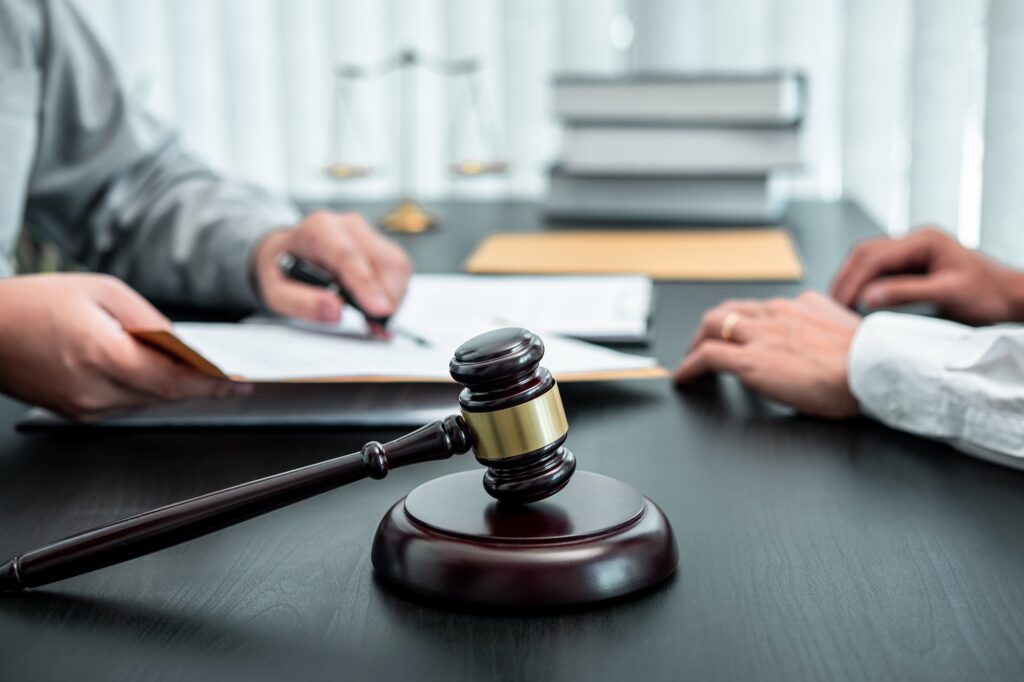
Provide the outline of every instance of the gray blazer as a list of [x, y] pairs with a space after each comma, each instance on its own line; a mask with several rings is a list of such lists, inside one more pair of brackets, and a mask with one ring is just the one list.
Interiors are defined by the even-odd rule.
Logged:
[[12, 255], [19, 229], [26, 221], [45, 233], [70, 255], [90, 268], [119, 276], [151, 300], [212, 306], [256, 306], [257, 298], [248, 272], [252, 246], [268, 231], [293, 224], [299, 217], [294, 207], [258, 189], [224, 179], [184, 152], [172, 133], [130, 103], [115, 76], [110, 60], [75, 10], [64, 0], [0, 0], [0, 276], [13, 274]]

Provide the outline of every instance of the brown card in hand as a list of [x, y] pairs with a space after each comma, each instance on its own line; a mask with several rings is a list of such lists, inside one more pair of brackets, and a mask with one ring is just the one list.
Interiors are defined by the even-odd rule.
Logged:
[[147, 345], [200, 372], [209, 376], [225, 379], [231, 378], [193, 349], [180, 340], [173, 332], [162, 330], [132, 330], [128, 332], [136, 339]]
[[784, 229], [721, 229], [642, 231], [569, 231], [495, 234], [483, 241], [465, 264], [465, 270], [472, 273], [513, 274], [593, 274], [638, 273], [665, 280], [797, 281], [803, 276], [803, 268], [789, 235]]

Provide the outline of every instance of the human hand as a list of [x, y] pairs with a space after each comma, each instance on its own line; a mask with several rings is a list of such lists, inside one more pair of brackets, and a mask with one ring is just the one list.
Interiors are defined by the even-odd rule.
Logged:
[[0, 281], [0, 391], [76, 419], [88, 420], [113, 412], [158, 402], [205, 396], [223, 397], [235, 393], [251, 393], [251, 386], [207, 377], [136, 341], [125, 329], [169, 329], [169, 321], [134, 291], [117, 279], [103, 275], [63, 274], [21, 276]]
[[336, 293], [286, 278], [278, 269], [277, 260], [281, 253], [291, 253], [326, 269], [342, 282], [370, 316], [383, 317], [393, 314], [404, 296], [412, 268], [410, 260], [399, 246], [376, 231], [358, 214], [320, 211], [309, 215], [295, 227], [269, 234], [254, 249], [253, 267], [260, 294], [267, 307], [277, 314], [324, 322], [335, 322], [340, 319], [343, 303]]
[[747, 386], [807, 414], [824, 417], [843, 418], [857, 415], [861, 411], [848, 386], [848, 352], [861, 318], [820, 294], [807, 292], [794, 299], [775, 299], [767, 301], [734, 300], [725, 302], [705, 314], [687, 354], [673, 376], [678, 384], [684, 384], [708, 372], [724, 372], [734, 374]]
[[862, 243], [855, 247], [840, 270], [832, 285], [832, 295], [838, 302], [851, 307], [862, 301], [869, 307], [878, 308], [916, 302], [936, 303], [944, 315], [963, 322], [982, 324], [1024, 319], [1024, 276], [960, 245], [956, 240], [934, 227], [913, 232], [901, 239], [877, 238]]

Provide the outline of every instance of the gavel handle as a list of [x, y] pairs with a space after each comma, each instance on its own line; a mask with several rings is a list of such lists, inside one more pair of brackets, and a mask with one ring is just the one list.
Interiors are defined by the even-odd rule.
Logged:
[[80, 533], [48, 545], [31, 550], [0, 565], [0, 591], [11, 591], [40, 586], [122, 562], [178, 544], [367, 477], [381, 479], [392, 468], [425, 461], [442, 459], [468, 451], [471, 443], [462, 416], [450, 416], [388, 443], [369, 442], [357, 452], [179, 502]]

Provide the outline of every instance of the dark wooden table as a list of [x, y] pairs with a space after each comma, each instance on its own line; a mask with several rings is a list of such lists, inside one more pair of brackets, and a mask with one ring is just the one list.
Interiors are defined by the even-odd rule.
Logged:
[[[533, 617], [498, 617], [435, 610], [392, 595], [373, 580], [368, 550], [377, 521], [394, 501], [428, 478], [477, 466], [467, 458], [393, 472], [385, 481], [359, 483], [176, 548], [34, 592], [0, 597], [0, 679], [372, 680], [907, 680], [1019, 679], [1024, 672], [1024, 474], [970, 459], [938, 444], [893, 432], [866, 420], [832, 423], [793, 416], [724, 378], [683, 394], [662, 381], [564, 388], [572, 446], [583, 467], [626, 480], [660, 504], [676, 528], [682, 559], [677, 578], [637, 600], [587, 612]], [[24, 408], [3, 399], [0, 409], [0, 558], [76, 531], [172, 501], [354, 450], [365, 441], [397, 434], [360, 432], [174, 433], [19, 435], [10, 426]], [[673, 366], [704, 309], [726, 297], [790, 295], [805, 287], [823, 288], [851, 242], [876, 233], [876, 227], [851, 204], [794, 206], [789, 220], [809, 272], [803, 284], [659, 284], [655, 340], [648, 351]], [[447, 205], [442, 231], [405, 240], [421, 271], [455, 271], [481, 235], [499, 229], [537, 229], [536, 207], [525, 203]]]

